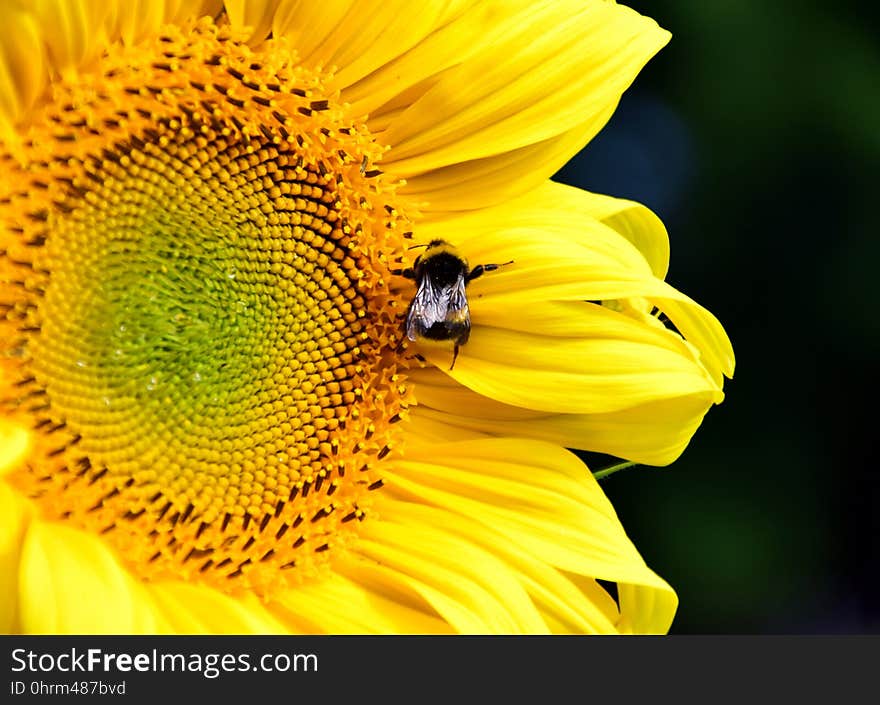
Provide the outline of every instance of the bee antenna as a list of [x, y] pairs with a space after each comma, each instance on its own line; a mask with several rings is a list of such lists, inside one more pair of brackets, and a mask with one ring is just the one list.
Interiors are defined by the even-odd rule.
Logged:
[[420, 248], [427, 248], [429, 244], [425, 243], [427, 244], [419, 244], [411, 246], [406, 249], [410, 250]]

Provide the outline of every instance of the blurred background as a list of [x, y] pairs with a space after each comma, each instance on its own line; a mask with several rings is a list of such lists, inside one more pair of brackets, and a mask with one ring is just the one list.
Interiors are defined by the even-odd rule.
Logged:
[[670, 233], [672, 256], [668, 281], [717, 314], [733, 341], [738, 367], [723, 404], [712, 409], [683, 457], [667, 468], [635, 467], [602, 481], [626, 529], [650, 566], [677, 588], [681, 603], [672, 633], [880, 633], [880, 477], [876, 455], [878, 415], [872, 403], [880, 368], [880, 327], [878, 207], [880, 203], [880, 23], [874, 6], [859, 2], [656, 0], [626, 3], [668, 28], [674, 37], [641, 74], [602, 133], [555, 178], [590, 190], [642, 201], [662, 217]]

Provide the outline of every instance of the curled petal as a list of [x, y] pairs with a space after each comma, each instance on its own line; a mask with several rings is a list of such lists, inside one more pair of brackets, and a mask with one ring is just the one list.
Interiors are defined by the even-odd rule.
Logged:
[[[541, 301], [646, 301], [665, 313], [699, 354], [699, 360], [719, 389], [723, 377], [733, 375], [734, 357], [731, 344], [719, 321], [707, 310], [659, 278], [655, 272], [665, 270], [665, 233], [658, 221], [645, 215], [646, 210], [631, 208], [632, 218], [623, 211], [609, 213], [593, 195], [550, 182], [529, 194], [499, 207], [454, 216], [426, 226], [419, 235], [428, 241], [454, 229], [461, 234], [457, 243], [474, 263], [513, 260], [514, 265], [475, 281], [470, 289], [471, 311], [475, 323], [503, 328], [509, 323], [510, 313], [530, 310]], [[622, 235], [611, 225], [626, 226]], [[544, 333], [543, 325], [534, 332]]]
[[462, 440], [491, 436], [511, 436], [536, 439], [558, 444], [564, 447], [599, 452], [650, 465], [668, 465], [681, 455], [701, 422], [710, 405], [705, 395], [698, 394], [646, 403], [617, 411], [598, 413], [549, 413], [508, 405], [478, 394], [456, 382], [436, 369], [431, 373], [420, 371], [418, 389], [419, 406], [412, 409], [414, 441]]

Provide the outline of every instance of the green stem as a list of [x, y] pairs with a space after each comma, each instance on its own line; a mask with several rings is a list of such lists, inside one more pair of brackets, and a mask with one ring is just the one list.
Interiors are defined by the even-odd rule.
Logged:
[[636, 466], [637, 463], [629, 461], [625, 461], [593, 472], [593, 476], [598, 480], [603, 479], [621, 470], [627, 469]]

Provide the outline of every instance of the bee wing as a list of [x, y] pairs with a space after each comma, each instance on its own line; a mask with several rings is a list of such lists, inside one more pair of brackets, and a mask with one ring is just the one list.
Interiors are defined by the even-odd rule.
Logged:
[[457, 279], [455, 283], [448, 289], [447, 306], [444, 317], [444, 321], [470, 330], [470, 322], [469, 309], [465, 290], [466, 282], [465, 275], [461, 274]]
[[445, 319], [447, 298], [442, 289], [438, 289], [433, 286], [429, 277], [424, 277], [419, 283], [416, 293], [409, 306], [406, 319], [406, 327], [407, 337], [414, 341], [430, 329], [432, 325]]

